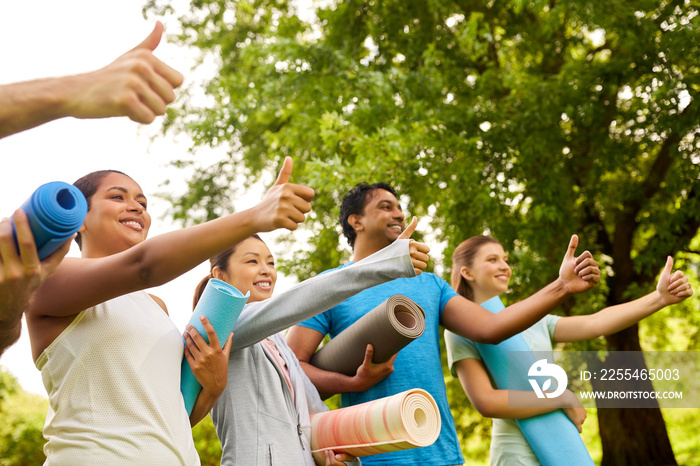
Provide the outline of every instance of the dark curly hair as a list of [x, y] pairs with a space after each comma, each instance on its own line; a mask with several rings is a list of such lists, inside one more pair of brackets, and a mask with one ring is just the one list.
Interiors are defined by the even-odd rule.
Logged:
[[[115, 170], [99, 170], [90, 173], [80, 178], [72, 184], [80, 190], [86, 199], [89, 211], [91, 205], [91, 199], [96, 192], [103, 178], [110, 174], [115, 173], [130, 177], [121, 171]], [[82, 239], [80, 233], [78, 233], [75, 240], [81, 250], [82, 247]]]
[[385, 190], [398, 197], [393, 187], [385, 183], [379, 183], [369, 184], [365, 182], [361, 182], [356, 185], [342, 198], [340, 209], [340, 224], [342, 227], [344, 236], [346, 237], [351, 247], [354, 247], [356, 237], [356, 233], [348, 221], [350, 215], [359, 215], [363, 214], [366, 204], [376, 190], [381, 189]]

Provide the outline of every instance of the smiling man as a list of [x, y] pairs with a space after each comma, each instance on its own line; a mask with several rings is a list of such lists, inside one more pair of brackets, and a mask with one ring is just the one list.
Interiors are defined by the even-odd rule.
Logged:
[[[422, 388], [430, 392], [439, 406], [442, 423], [441, 435], [432, 446], [371, 456], [362, 459], [363, 465], [409, 465], [446, 466], [464, 463], [447, 399], [440, 357], [440, 325], [472, 340], [487, 343], [497, 343], [531, 326], [570, 295], [590, 289], [600, 280], [598, 265], [588, 251], [575, 258], [577, 238], [573, 237], [565, 256], [557, 279], [534, 295], [495, 314], [458, 295], [447, 282], [433, 274], [425, 272], [415, 277], [398, 279], [363, 291], [335, 307], [290, 329], [287, 340], [309, 378], [323, 395], [341, 393], [341, 406], [350, 406], [396, 394], [408, 389]], [[333, 338], [389, 297], [397, 294], [407, 296], [423, 308], [426, 318], [424, 333], [383, 365], [371, 363], [373, 349], [368, 345], [365, 361], [354, 376], [321, 370], [307, 363], [326, 334]], [[360, 183], [344, 196], [340, 210], [340, 221], [344, 234], [353, 248], [353, 262], [358, 261], [394, 242], [405, 227], [405, 218], [393, 187], [383, 183]]]

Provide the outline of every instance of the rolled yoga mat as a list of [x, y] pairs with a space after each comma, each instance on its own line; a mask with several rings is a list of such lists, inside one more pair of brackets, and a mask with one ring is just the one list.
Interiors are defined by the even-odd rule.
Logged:
[[[594, 464], [586, 448], [576, 427], [560, 409], [552, 412], [525, 419], [515, 420], [542, 466], [556, 466], [565, 464], [569, 466], [588, 466]], [[521, 334], [517, 334], [497, 345], [476, 343], [479, 352], [498, 388], [515, 390], [534, 391], [528, 380], [528, 369], [537, 359]], [[508, 367], [509, 352], [518, 352], [518, 363], [522, 362], [523, 370], [517, 372], [521, 377], [513, 377], [514, 371], [510, 370], [510, 379]], [[498, 296], [480, 304], [490, 312], [497, 313], [505, 308]]]
[[441, 420], [439, 410], [433, 397], [425, 390], [416, 388], [395, 395], [348, 407], [311, 415], [311, 445], [312, 453], [319, 464], [325, 464], [324, 451], [329, 449], [337, 453], [343, 452], [358, 457], [428, 446], [434, 443], [438, 437], [441, 429]]
[[423, 334], [425, 327], [425, 313], [422, 308], [413, 301], [402, 295], [394, 295], [366, 314], [331, 340], [312, 356], [310, 361], [312, 365], [324, 370], [342, 373], [350, 376], [354, 375], [363, 362], [367, 344], [372, 344], [374, 349], [373, 362], [380, 363], [387, 361], [401, 349]]
[[[87, 202], [81, 191], [75, 186], [59, 181], [55, 181], [40, 186], [20, 207], [27, 215], [40, 260], [44, 259], [50, 255], [63, 244], [71, 238], [73, 234], [79, 230], [83, 223], [88, 209]], [[13, 222], [13, 232], [16, 242], [16, 235]]]
[[[208, 343], [209, 339], [205, 329], [199, 318], [203, 315], [209, 320], [223, 348], [249, 296], [249, 292], [244, 296], [239, 290], [223, 281], [211, 278], [207, 284], [194, 310], [189, 322]], [[202, 387], [194, 375], [186, 358], [183, 357], [181, 369], [181, 389], [188, 414], [191, 414], [193, 407]]]

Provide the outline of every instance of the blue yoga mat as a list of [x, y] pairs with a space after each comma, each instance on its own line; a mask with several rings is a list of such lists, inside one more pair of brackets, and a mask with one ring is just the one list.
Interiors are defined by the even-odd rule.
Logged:
[[[557, 466], [565, 464], [569, 466], [588, 466], [594, 464], [586, 448], [576, 427], [560, 409], [552, 412], [516, 421], [526, 439], [540, 462], [544, 466]], [[502, 389], [523, 390], [532, 391], [533, 389], [528, 380], [528, 368], [537, 361], [521, 334], [517, 334], [497, 345], [476, 343], [479, 352], [498, 388]], [[490, 312], [497, 313], [506, 307], [497, 296], [480, 305]], [[509, 352], [518, 352], [519, 362], [522, 362], [523, 371], [510, 371], [510, 379], [508, 368]], [[522, 373], [522, 377], [514, 377], [514, 373]]]
[[[196, 306], [189, 322], [208, 343], [209, 341], [206, 331], [198, 318], [203, 315], [210, 321], [223, 348], [249, 296], [249, 292], [244, 296], [239, 290], [223, 281], [211, 278], [208, 282], [202, 295]], [[187, 360], [183, 357], [181, 372], [181, 389], [188, 414], [192, 412], [195, 402], [202, 388], [193, 373]]]
[[[65, 182], [55, 181], [40, 186], [20, 207], [27, 215], [40, 260], [44, 259], [50, 255], [76, 233], [83, 224], [88, 208], [86, 199], [79, 189]], [[13, 222], [13, 232], [16, 240], [16, 235]]]

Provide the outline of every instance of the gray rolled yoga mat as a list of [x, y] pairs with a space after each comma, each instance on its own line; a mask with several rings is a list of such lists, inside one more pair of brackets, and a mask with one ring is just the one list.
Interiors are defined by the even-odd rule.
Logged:
[[312, 356], [310, 364], [322, 369], [345, 374], [351, 376], [356, 374], [357, 369], [363, 362], [367, 344], [372, 344], [374, 350], [373, 363], [381, 363], [386, 361], [409, 343], [423, 334], [425, 327], [425, 314], [422, 308], [413, 301], [402, 295], [394, 295], [366, 314], [331, 340]]

